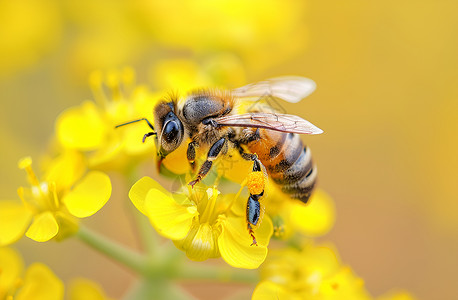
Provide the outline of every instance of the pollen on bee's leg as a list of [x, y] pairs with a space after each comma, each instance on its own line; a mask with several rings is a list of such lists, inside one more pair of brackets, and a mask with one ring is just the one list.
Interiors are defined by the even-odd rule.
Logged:
[[258, 195], [262, 193], [264, 191], [266, 180], [264, 175], [263, 172], [259, 171], [255, 171], [248, 174], [247, 182], [247, 186], [251, 195]]

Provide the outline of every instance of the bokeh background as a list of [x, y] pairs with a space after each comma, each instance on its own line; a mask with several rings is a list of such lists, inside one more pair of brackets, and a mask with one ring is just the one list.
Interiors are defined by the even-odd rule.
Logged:
[[[314, 79], [318, 87], [314, 94], [299, 104], [283, 104], [286, 110], [308, 119], [325, 131], [324, 135], [303, 138], [311, 147], [320, 170], [319, 185], [335, 199], [338, 217], [333, 230], [321, 239], [335, 243], [343, 261], [364, 279], [369, 291], [375, 296], [396, 287], [408, 289], [420, 299], [452, 299], [457, 297], [458, 259], [458, 34], [457, 1], [392, 1], [283, 0], [245, 1], [213, 1], [165, 2], [141, 0], [127, 1], [90, 0], [76, 1], [28, 0], [14, 1], [0, 0], [0, 78], [1, 198], [16, 199], [16, 188], [26, 183], [24, 173], [16, 167], [18, 159], [29, 154], [37, 161], [47, 150], [54, 131], [55, 120], [61, 111], [92, 97], [87, 78], [92, 70], [109, 70], [131, 66], [137, 73], [137, 82], [158, 90], [189, 83], [226, 85], [230, 88], [278, 75], [301, 75]], [[133, 275], [75, 241], [42, 245], [24, 238], [17, 246], [25, 256], [26, 262], [45, 261], [63, 279], [80, 275], [99, 281], [111, 296], [120, 297], [132, 283]], [[87, 221], [88, 225], [121, 242], [136, 246], [138, 242], [126, 212], [128, 187], [119, 185], [113, 190], [119, 196], [111, 200], [103, 210]], [[187, 284], [187, 288], [200, 297], [228, 288], [223, 285]], [[118, 176], [110, 173], [115, 183]]]

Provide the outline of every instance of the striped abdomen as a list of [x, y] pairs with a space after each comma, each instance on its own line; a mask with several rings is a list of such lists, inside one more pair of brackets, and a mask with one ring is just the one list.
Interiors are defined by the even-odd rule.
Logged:
[[279, 185], [284, 193], [289, 194], [292, 198], [300, 200], [305, 203], [308, 201], [316, 181], [317, 173], [317, 169], [312, 161], [310, 149], [303, 144], [298, 134], [286, 133], [271, 130], [259, 129], [256, 135], [256, 138], [247, 143], [249, 149], [252, 153], [256, 153], [266, 168], [270, 178]]

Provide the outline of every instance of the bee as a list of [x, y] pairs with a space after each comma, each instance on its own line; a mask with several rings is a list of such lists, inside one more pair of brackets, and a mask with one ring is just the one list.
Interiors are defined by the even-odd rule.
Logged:
[[299, 134], [321, 134], [323, 131], [309, 122], [295, 115], [284, 114], [273, 111], [267, 112], [260, 106], [255, 105], [242, 111], [241, 104], [247, 101], [255, 102], [265, 97], [296, 103], [315, 90], [315, 84], [312, 80], [301, 77], [290, 76], [273, 78], [244, 86], [233, 90], [206, 89], [196, 90], [180, 100], [174, 97], [160, 101], [154, 108], [154, 123], [157, 129], [145, 118], [118, 125], [118, 127], [144, 120], [152, 130], [144, 135], [143, 142], [150, 136], [155, 136], [158, 150], [158, 167], [164, 158], [175, 150], [186, 140], [191, 140], [187, 146], [187, 158], [194, 173], [196, 168], [196, 151], [206, 151], [207, 157], [197, 172], [194, 179], [189, 184], [193, 186], [204, 178], [209, 172], [215, 160], [227, 154], [230, 148], [237, 149], [242, 158], [253, 162], [252, 172], [247, 175], [247, 184], [250, 195], [247, 202], [246, 213], [247, 228], [253, 240], [253, 245], [257, 245], [253, 230], [260, 224], [261, 210], [260, 200], [263, 196], [267, 176], [280, 186], [282, 191], [294, 199], [307, 203], [315, 184], [318, 170], [312, 161], [310, 149], [302, 143]]

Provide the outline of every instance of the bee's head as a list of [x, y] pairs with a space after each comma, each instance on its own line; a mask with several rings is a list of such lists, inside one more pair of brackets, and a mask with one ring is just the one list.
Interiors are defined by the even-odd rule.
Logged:
[[155, 116], [155, 124], [157, 128], [158, 148], [158, 154], [161, 159], [165, 157], [179, 147], [183, 140], [184, 134], [184, 129], [183, 125], [181, 121], [175, 113], [176, 109], [175, 110], [176, 104], [173, 102], [160, 102], [155, 108], [154, 114]]

